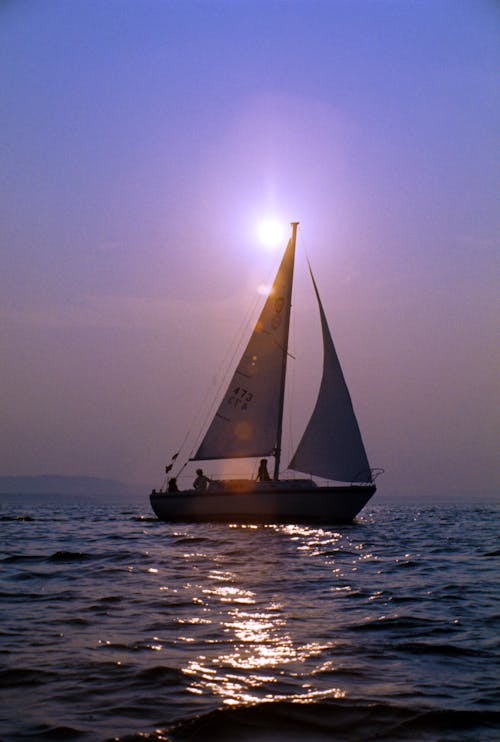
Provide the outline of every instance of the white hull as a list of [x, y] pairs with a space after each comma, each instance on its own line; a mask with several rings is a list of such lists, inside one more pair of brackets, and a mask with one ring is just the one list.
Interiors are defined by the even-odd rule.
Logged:
[[154, 493], [150, 495], [151, 506], [159, 519], [167, 521], [202, 522], [208, 521], [241, 523], [310, 522], [346, 523], [352, 521], [365, 505], [377, 489], [374, 484], [319, 487], [307, 482], [282, 482], [263, 484], [249, 483], [245, 488], [235, 483], [234, 489], [228, 489], [228, 482], [225, 488], [214, 488], [202, 493], [189, 491], [172, 494]]

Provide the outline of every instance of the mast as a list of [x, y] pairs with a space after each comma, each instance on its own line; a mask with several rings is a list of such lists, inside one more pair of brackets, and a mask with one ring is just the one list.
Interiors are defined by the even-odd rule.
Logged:
[[[285, 390], [286, 371], [288, 354], [289, 329], [290, 319], [290, 311], [286, 321], [285, 336], [285, 340], [283, 348], [280, 394], [278, 413], [277, 432], [276, 447], [274, 452], [275, 460], [273, 479], [278, 480], [279, 476], [281, 453], [282, 433]], [[297, 228], [300, 222], [291, 222], [292, 232], [291, 241], [292, 243], [292, 267], [294, 262]], [[292, 273], [292, 283], [293, 281], [293, 271]]]

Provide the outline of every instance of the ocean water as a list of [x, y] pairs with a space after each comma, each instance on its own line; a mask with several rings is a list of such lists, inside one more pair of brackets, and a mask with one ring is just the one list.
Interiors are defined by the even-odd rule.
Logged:
[[347, 740], [500, 740], [498, 565], [500, 557], [498, 506], [397, 506], [372, 504], [353, 525], [325, 527], [294, 525], [245, 527], [217, 524], [172, 525], [156, 521], [146, 500], [142, 506], [49, 503], [44, 499], [1, 502], [0, 740], [203, 740], [259, 742]]

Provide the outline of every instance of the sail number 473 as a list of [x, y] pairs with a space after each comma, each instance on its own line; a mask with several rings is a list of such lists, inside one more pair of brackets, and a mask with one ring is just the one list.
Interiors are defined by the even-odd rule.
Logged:
[[243, 410], [247, 409], [248, 403], [253, 399], [253, 393], [241, 387], [237, 387], [232, 390], [230, 397], [228, 399], [228, 403], [236, 408]]

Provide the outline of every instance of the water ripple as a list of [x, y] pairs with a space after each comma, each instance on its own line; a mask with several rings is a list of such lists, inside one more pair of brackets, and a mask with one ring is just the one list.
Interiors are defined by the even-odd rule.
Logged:
[[498, 508], [387, 508], [373, 505], [355, 524], [341, 528], [294, 525], [244, 526], [217, 524], [170, 525], [157, 522], [145, 508], [61, 506], [56, 513], [42, 506], [19, 512], [13, 506], [0, 517], [0, 595], [4, 609], [0, 640], [3, 713], [0, 723], [0, 738], [8, 742], [25, 739], [144, 740], [253, 740], [403, 740], [497, 740], [499, 703], [494, 669], [499, 657], [496, 550], [484, 546], [495, 543], [498, 527]]

